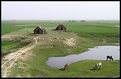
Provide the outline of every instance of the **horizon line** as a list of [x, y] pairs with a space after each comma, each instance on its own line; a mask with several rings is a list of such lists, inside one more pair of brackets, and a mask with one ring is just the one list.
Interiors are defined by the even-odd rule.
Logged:
[[[87, 21], [85, 20], [114, 20], [121, 21], [117, 19], [42, 19], [45, 20], [53, 20], [51, 21], [56, 20], [75, 20], [79, 21], [83, 20]], [[31, 19], [9, 19], [12, 20], [33, 20]], [[41, 19], [32, 19], [35, 20], [43, 20]], [[5, 20], [0, 20], [3, 21], [7, 21]]]

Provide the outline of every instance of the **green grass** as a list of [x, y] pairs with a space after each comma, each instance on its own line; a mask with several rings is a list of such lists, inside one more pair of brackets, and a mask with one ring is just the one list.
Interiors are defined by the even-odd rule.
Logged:
[[2, 57], [8, 54], [9, 53], [16, 51], [17, 49], [25, 46], [31, 43], [32, 41], [32, 40], [25, 38], [16, 38], [16, 40], [4, 40], [1, 42], [2, 50], [1, 57]]
[[[17, 76], [18, 74], [24, 77], [25, 76], [26, 78], [26, 74], [28, 74], [33, 77], [47, 77], [51, 78], [51, 77], [53, 78], [58, 77], [56, 78], [62, 77], [60, 78], [67, 77], [65, 78], [70, 77], [68, 78], [73, 77], [83, 77], [81, 78], [86, 77], [119, 77], [120, 69], [120, 64], [118, 60], [111, 61], [99, 60], [85, 60], [74, 63], [68, 66], [70, 67], [66, 68], [68, 69], [64, 71], [54, 68], [52, 68], [46, 65], [46, 60], [47, 62], [48, 57], [53, 56], [62, 56], [66, 54], [63, 51], [63, 47], [62, 49], [60, 48], [55, 48], [41, 49], [37, 48], [39, 49], [35, 49], [34, 52], [35, 54], [30, 58], [31, 60], [24, 61], [24, 62], [23, 66], [24, 64], [24, 68], [23, 69], [21, 68], [17, 68], [21, 66], [18, 64], [13, 70], [14, 72], [15, 73], [10, 76]], [[103, 64], [102, 68], [100, 69], [102, 70], [89, 70], [91, 69], [96, 65], [94, 64], [98, 62], [102, 62]], [[27, 64], [30, 66], [26, 66], [25, 64]], [[23, 62], [22, 60], [21, 62]], [[20, 63], [19, 61], [18, 63]], [[59, 51], [61, 52], [58, 52]]]
[[[66, 56], [72, 54], [78, 54], [83, 52], [87, 50], [88, 48], [97, 46], [110, 45], [120, 45], [114, 43], [119, 43], [120, 35], [120, 31], [118, 25], [119, 27], [119, 22], [115, 21], [96, 21], [78, 22], [56, 21], [3, 21], [2, 24], [2, 35], [8, 34], [15, 35], [13, 34], [27, 36], [32, 38], [37, 37], [32, 34], [29, 33], [32, 33], [34, 28], [39, 25], [43, 27], [47, 30], [47, 34], [41, 35], [40, 36], [40, 40], [37, 41], [45, 44], [40, 44], [31, 51], [33, 52], [32, 54], [34, 55], [30, 56], [26, 61], [20, 60], [15, 63], [17, 63], [15, 67], [14, 67], [10, 76], [11, 77], [20, 76], [27, 77], [25, 76], [36, 77], [119, 77], [120, 70], [119, 66], [120, 66], [119, 60], [112, 61], [92, 60], [85, 60], [81, 61], [71, 64], [67, 70], [63, 71], [60, 70], [55, 68], [50, 68], [46, 63], [48, 57], [59, 56]], [[73, 38], [71, 37], [75, 38], [77, 43], [75, 47], [73, 47], [65, 46], [62, 42], [63, 38]], [[2, 47], [3, 47], [7, 48], [4, 50], [9, 50], [14, 48], [14, 47], [18, 46], [16, 42], [12, 41], [13, 42], [2, 42]], [[64, 24], [67, 28], [70, 31], [68, 32], [62, 32], [52, 31], [52, 29], [55, 29], [58, 24]], [[94, 65], [96, 63], [101, 61], [103, 64], [103, 66], [101, 70], [95, 70], [97, 71], [90, 70]], [[59, 39], [59, 41], [56, 41], [52, 38], [56, 38], [55, 37]], [[26, 26], [15, 26], [17, 25], [28, 25]], [[51, 49], [51, 45], [55, 45], [55, 47], [52, 47]], [[24, 43], [22, 43], [22, 46], [25, 46]], [[70, 51], [67, 50], [69, 49]], [[22, 67], [24, 68], [19, 68]]]
[[[13, 68], [13, 72], [14, 72], [11, 76], [11, 77], [13, 76], [17, 76], [18, 74], [24, 77], [25, 76], [26, 78], [26, 74], [28, 74], [32, 77], [46, 77], [44, 78], [49, 77], [49, 78], [51, 77], [53, 78], [58, 77], [62, 77], [60, 78], [65, 77], [119, 77], [120, 69], [120, 64], [118, 60], [113, 61], [97, 60], [85, 60], [81, 61], [71, 64], [67, 70], [63, 71], [62, 71], [58, 69], [49, 67], [46, 63], [46, 62], [48, 58], [48, 57], [61, 56], [65, 56], [69, 54], [75, 54], [80, 52], [74, 52], [74, 50], [72, 49], [73, 52], [69, 53], [67, 52], [63, 52], [69, 47], [63, 47], [63, 44], [62, 43], [58, 44], [60, 43], [56, 44], [56, 47], [50, 48], [40, 48], [38, 45], [37, 47], [33, 49], [33, 56], [31, 56], [28, 60], [24, 61], [21, 60], [17, 63], [23, 63], [23, 65], [20, 65], [25, 67], [23, 68], [17, 68], [20, 67], [20, 66], [19, 64], [14, 67], [16, 68]], [[101, 70], [89, 70], [92, 69], [94, 67], [95, 63], [97, 63], [98, 62], [102, 62], [103, 64], [103, 66]], [[28, 66], [25, 65], [27, 64]]]
[[3, 56], [8, 53], [11, 49], [13, 49], [17, 47], [17, 44], [16, 43], [18, 42], [14, 41], [2, 41], [2, 56]]
[[[39, 25], [43, 27], [55, 27], [59, 24], [64, 24], [67, 28], [69, 31], [80, 33], [104, 33], [119, 34], [119, 27], [115, 27], [120, 25], [119, 24], [118, 22], [109, 22], [111, 21], [103, 22], [104, 21], [100, 22], [101, 21], [97, 22], [99, 21], [94, 22], [96, 21], [92, 22], [89, 21], [85, 22], [73, 22], [61, 21], [63, 22], [57, 21], [52, 21], [54, 22], [48, 21], [2, 21], [2, 35], [10, 32], [25, 28], [30, 28], [35, 27]], [[15, 26], [17, 25], [28, 25], [26, 26]]]
[[[60, 21], [2, 21], [2, 35], [12, 32], [22, 29], [31, 28], [33, 28], [31, 30], [32, 31], [25, 30], [21, 31], [15, 34], [25, 34], [25, 32], [28, 33], [26, 32], [32, 33], [34, 28], [37, 26], [41, 26], [46, 29], [55, 29], [58, 24], [60, 24], [60, 23], [65, 25], [69, 31], [76, 33], [77, 35], [86, 39], [89, 39], [90, 41], [94, 41], [92, 40], [100, 42], [101, 41], [105, 41], [105, 40], [110, 43], [111, 42], [119, 42], [120, 33], [120, 29], [119, 28], [121, 27], [117, 27], [115, 26], [119, 26], [119, 22], [117, 21], [94, 21], [80, 22], [76, 22]], [[17, 25], [28, 25], [26, 26], [15, 26]]]

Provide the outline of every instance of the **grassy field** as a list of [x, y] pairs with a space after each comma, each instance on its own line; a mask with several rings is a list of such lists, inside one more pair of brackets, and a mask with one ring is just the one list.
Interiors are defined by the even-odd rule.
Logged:
[[10, 50], [16, 48], [17, 48], [17, 44], [16, 43], [18, 42], [14, 41], [2, 41], [2, 55], [0, 56], [3, 56], [7, 54], [8, 53], [10, 53]]
[[[38, 78], [39, 77], [52, 78], [57, 77], [57, 78], [78, 77], [76, 78], [83, 77], [81, 78], [90, 77], [88, 78], [93, 77], [108, 77], [110, 78], [115, 77], [119, 77], [120, 69], [120, 65], [119, 60], [112, 61], [98, 60], [85, 60], [74, 63], [70, 65], [69, 66], [65, 71], [54, 68], [51, 68], [47, 66], [46, 62], [48, 58], [48, 57], [53, 56], [63, 56], [69, 54], [66, 52], [67, 53], [62, 52], [64, 51], [64, 48], [60, 49], [62, 48], [56, 47], [58, 48], [52, 48], [44, 49], [44, 48], [42, 49], [38, 48], [38, 49], [36, 48], [33, 50], [34, 52], [33, 56], [29, 59], [25, 61], [20, 60], [19, 59], [18, 65], [16, 65], [13, 69], [14, 72], [13, 73], [11, 76], [11, 77], [14, 76], [21, 76], [36, 77]], [[94, 64], [98, 62], [102, 62], [103, 64], [103, 66], [101, 70], [89, 70], [91, 69], [96, 65]], [[20, 65], [24, 67], [25, 68], [20, 68], [19, 69]], [[21, 61], [21, 63], [19, 62]], [[59, 51], [61, 52], [58, 52]]]
[[1, 54], [2, 58], [4, 55], [8, 55], [7, 54], [15, 51], [19, 49], [18, 48], [24, 47], [25, 46], [31, 43], [31, 40], [24, 38], [24, 39], [10, 40], [4, 40], [6, 41], [3, 40], [1, 44], [2, 46], [2, 56]]
[[[22, 29], [29, 28], [35, 28], [37, 26], [41, 26], [45, 28], [48, 28], [55, 29], [55, 27], [59, 24], [64, 24], [67, 28], [68, 30], [77, 34], [78, 34], [78, 36], [93, 40], [99, 40], [100, 38], [100, 41], [105, 41], [103, 40], [114, 42], [119, 42], [120, 31], [119, 22], [117, 21], [98, 21], [94, 22], [96, 21], [79, 22], [75, 22], [61, 21], [4, 21], [2, 22], [2, 26], [5, 26], [3, 27], [2, 28], [2, 35], [15, 31]], [[10, 27], [12, 28], [9, 28]]]
[[7, 33], [21, 29], [26, 28], [37, 27], [35, 26], [39, 25], [46, 28], [49, 27], [55, 27], [59, 24], [64, 24], [67, 28], [68, 30], [73, 32], [80, 33], [87, 33], [85, 34], [89, 33], [87, 34], [91, 33], [91, 34], [95, 33], [99, 33], [103, 34], [101, 33], [106, 34], [104, 33], [113, 34], [119, 34], [119, 22], [115, 21], [117, 22], [113, 21], [115, 22], [105, 21], [107, 22], [103, 21], [105, 22], [101, 21], [98, 21], [94, 22], [96, 21], [92, 22], [94, 21], [89, 22], [91, 21], [83, 22], [76, 22], [60, 21], [51, 21], [53, 22], [49, 21], [2, 21], [2, 26], [5, 26], [3, 27], [2, 28], [2, 35]]
[[[28, 52], [32, 55], [28, 55], [26, 60], [21, 60], [17, 61], [15, 66], [12, 68], [12, 72], [10, 76], [11, 77], [119, 77], [120, 75], [120, 70], [119, 66], [120, 66], [119, 60], [111, 61], [93, 60], [85, 60], [81, 61], [71, 64], [67, 70], [63, 71], [60, 70], [55, 68], [50, 68], [46, 63], [48, 57], [59, 56], [64, 56], [72, 54], [78, 54], [83, 52], [87, 50], [88, 48], [97, 46], [106, 45], [118, 45], [119, 47], [120, 32], [119, 28], [120, 30], [119, 22], [115, 21], [96, 21], [78, 22], [58, 21], [2, 21], [2, 31], [1, 31], [3, 36], [6, 35], [15, 35], [26, 36], [32, 38], [36, 37], [37, 36], [32, 34], [31, 34], [36, 26], [41, 26], [47, 30], [47, 34], [41, 35], [36, 35], [38, 36], [39, 36], [38, 43], [38, 45], [32, 50]], [[26, 42], [22, 43], [21, 42], [21, 46], [18, 45], [18, 42], [12, 41], [5, 41], [7, 42], [2, 41], [2, 46], [4, 50], [8, 51], [13, 48], [19, 46], [20, 48], [21, 47], [25, 46]], [[69, 32], [63, 32], [53, 31], [53, 29], [55, 29], [58, 24], [63, 24], [67, 27], [68, 31]], [[103, 68], [100, 70], [95, 70], [97, 71], [91, 70], [90, 70], [94, 65], [96, 62], [100, 62], [101, 61], [103, 64]], [[73, 38], [74, 40], [75, 46], [71, 46], [64, 44], [67, 40], [67, 38]], [[57, 38], [56, 40], [53, 38]], [[54, 48], [53, 46], [54, 44]]]

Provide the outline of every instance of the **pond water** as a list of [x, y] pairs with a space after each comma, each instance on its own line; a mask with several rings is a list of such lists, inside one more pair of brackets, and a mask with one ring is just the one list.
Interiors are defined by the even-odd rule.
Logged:
[[65, 64], [71, 64], [78, 61], [83, 60], [106, 60], [106, 56], [112, 56], [114, 60], [119, 60], [120, 58], [120, 46], [98, 46], [96, 47], [87, 49], [89, 50], [80, 54], [74, 54], [62, 57], [49, 57], [47, 62], [46, 62], [48, 66], [55, 68], [63, 68]]

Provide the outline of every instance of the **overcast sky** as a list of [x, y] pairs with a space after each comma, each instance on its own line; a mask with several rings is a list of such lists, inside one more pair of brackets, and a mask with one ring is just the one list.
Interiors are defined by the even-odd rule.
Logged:
[[118, 1], [111, 1], [113, 2], [105, 1], [93, 1], [89, 2], [85, 1], [79, 1], [73, 2], [69, 1], [65, 2], [66, 1], [62, 2], [63, 1], [59, 2], [60, 1], [55, 2], [53, 1], [49, 2], [45, 1], [47, 2], [38, 1], [40, 2], [34, 1], [36, 2], [32, 1], [31, 2], [29, 1], [25, 2], [24, 0], [23, 2], [17, 1], [9, 1], [11, 2], [6, 1], [2, 1], [2, 12], [1, 17], [2, 15], [2, 20], [67, 20], [71, 19], [76, 20], [83, 20], [81, 19], [88, 20], [119, 20], [120, 13], [119, 9], [120, 5]]

